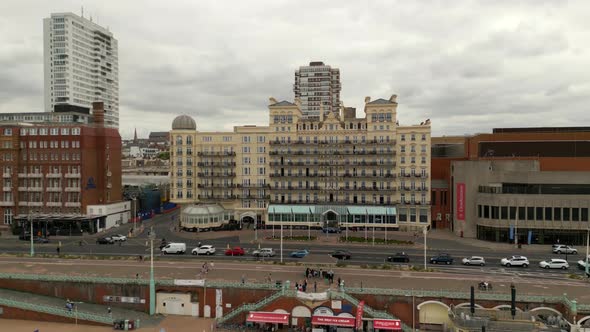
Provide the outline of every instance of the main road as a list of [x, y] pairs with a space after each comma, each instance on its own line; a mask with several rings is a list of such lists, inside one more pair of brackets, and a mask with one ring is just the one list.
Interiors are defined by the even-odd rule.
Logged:
[[[207, 260], [251, 262], [262, 260], [293, 262], [300, 262], [310, 266], [316, 264], [337, 263], [336, 259], [329, 256], [336, 249], [347, 249], [351, 254], [352, 258], [342, 263], [349, 265], [378, 265], [387, 263], [387, 257], [399, 252], [404, 252], [409, 255], [411, 265], [423, 266], [424, 262], [423, 244], [386, 246], [380, 245], [348, 245], [333, 241], [323, 242], [317, 241], [297, 243], [291, 242], [284, 242], [281, 258], [279, 240], [268, 240], [259, 245], [277, 251], [277, 256], [264, 259], [253, 257], [249, 254], [239, 257], [224, 256], [224, 252], [227, 246], [240, 246], [250, 252], [259, 246], [250, 239], [245, 239], [241, 232], [252, 232], [250, 231], [230, 231], [216, 234], [212, 237], [201, 233], [190, 233], [180, 234], [174, 231], [178, 212], [165, 215], [160, 215], [144, 223], [144, 230], [138, 236], [130, 238], [126, 242], [109, 245], [100, 245], [95, 242], [98, 235], [82, 237], [71, 237], [58, 240], [52, 239], [50, 244], [35, 244], [35, 253], [55, 254], [59, 240], [61, 254], [82, 255], [104, 255], [145, 256], [149, 255], [149, 246], [148, 233], [151, 228], [156, 234], [158, 240], [153, 245], [158, 246], [162, 238], [170, 242], [183, 242], [187, 244], [187, 254], [171, 256], [177, 259], [196, 259], [189, 251], [200, 243], [214, 245], [217, 249], [216, 255], [207, 256]], [[468, 274], [488, 273], [501, 275], [524, 276], [549, 279], [564, 279], [570, 274], [583, 275], [583, 271], [578, 270], [576, 261], [583, 258], [583, 254], [567, 256], [571, 267], [567, 270], [544, 270], [539, 267], [539, 262], [551, 258], [566, 258], [551, 253], [551, 249], [548, 245], [546, 251], [529, 251], [525, 253], [530, 262], [529, 268], [507, 268], [500, 265], [501, 258], [519, 254], [519, 250], [497, 249], [493, 250], [463, 244], [459, 241], [433, 241], [428, 244], [427, 259], [443, 251], [453, 256], [455, 261], [453, 265], [439, 266], [428, 264], [440, 271]], [[0, 251], [14, 253], [29, 253], [29, 242], [15, 239], [2, 239], [0, 243]], [[471, 256], [483, 256], [487, 263], [485, 267], [465, 266], [461, 265], [461, 258]], [[311, 253], [303, 259], [291, 258], [289, 252], [303, 248], [308, 249]], [[125, 225], [99, 235], [127, 234], [131, 225]], [[168, 256], [161, 255], [156, 246], [155, 250], [162, 259], [168, 259]], [[315, 230], [313, 235], [327, 236]], [[327, 238], [339, 236], [330, 233]], [[280, 235], [275, 230], [275, 236]]]

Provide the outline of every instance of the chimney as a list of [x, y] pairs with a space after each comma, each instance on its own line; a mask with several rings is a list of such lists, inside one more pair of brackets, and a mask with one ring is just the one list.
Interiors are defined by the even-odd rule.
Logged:
[[368, 97], [365, 97], [365, 104], [370, 102], [371, 101], [371, 97], [370, 96], [366, 96]]
[[104, 114], [105, 114], [103, 102], [93, 102], [92, 105], [94, 122], [97, 126], [104, 127]]

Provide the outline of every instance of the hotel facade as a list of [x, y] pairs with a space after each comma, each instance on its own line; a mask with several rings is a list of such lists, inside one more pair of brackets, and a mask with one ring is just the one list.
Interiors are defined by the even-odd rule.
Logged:
[[357, 118], [355, 108], [340, 107], [340, 112], [320, 113], [319, 119], [304, 119], [298, 100], [294, 103], [269, 99], [269, 126], [235, 126], [233, 132], [199, 132], [192, 117], [182, 115], [173, 120], [171, 133], [171, 200], [182, 205], [181, 227], [190, 230], [217, 227], [232, 220], [270, 225], [286, 225], [319, 228], [324, 227], [373, 227], [406, 230], [417, 230], [430, 225], [430, 119], [418, 125], [400, 126], [397, 120], [397, 102], [394, 94], [390, 99], [365, 99], [364, 116]]

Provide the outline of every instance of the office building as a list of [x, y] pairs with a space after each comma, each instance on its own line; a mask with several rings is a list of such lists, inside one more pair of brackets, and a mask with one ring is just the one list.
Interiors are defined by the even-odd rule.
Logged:
[[89, 19], [70, 13], [55, 13], [44, 19], [44, 87], [45, 112], [67, 112], [74, 111], [82, 113], [89, 113], [92, 108], [92, 103], [97, 101], [103, 102], [105, 110], [105, 126], [113, 128], [119, 128], [119, 94], [118, 71], [118, 44], [112, 33]]
[[23, 122], [10, 120], [0, 121], [0, 157], [2, 161], [1, 178], [2, 197], [0, 197], [0, 214], [2, 218], [1, 228], [6, 230], [12, 227], [17, 232], [30, 221], [34, 223], [35, 233], [50, 234], [68, 234], [72, 232], [95, 232], [129, 221], [129, 202], [123, 202], [121, 195], [121, 140], [117, 129], [104, 127], [104, 114], [102, 103], [96, 102], [94, 106], [91, 124], [72, 122]]
[[295, 79], [294, 88], [295, 98], [301, 101], [300, 107], [303, 118], [313, 118], [318, 119], [322, 111], [325, 116], [328, 112], [339, 113], [340, 109], [340, 96], [341, 86], [339, 69], [330, 67], [322, 62], [310, 62], [309, 66], [301, 66], [295, 73]]
[[230, 220], [264, 223], [268, 225], [285, 225], [315, 227], [374, 227], [407, 230], [419, 230], [430, 225], [430, 119], [418, 125], [400, 126], [397, 120], [397, 103], [395, 95], [388, 99], [365, 100], [364, 117], [356, 118], [354, 109], [342, 107], [338, 112], [321, 113], [317, 119], [303, 117], [300, 104], [270, 99], [269, 112], [269, 126], [235, 126], [233, 132], [200, 132], [191, 116], [182, 115], [173, 120], [171, 133], [171, 200], [186, 207], [203, 206], [216, 213], [208, 217], [203, 216], [204, 208], [193, 214], [189, 208], [181, 214], [181, 226], [189, 230], [217, 227]]

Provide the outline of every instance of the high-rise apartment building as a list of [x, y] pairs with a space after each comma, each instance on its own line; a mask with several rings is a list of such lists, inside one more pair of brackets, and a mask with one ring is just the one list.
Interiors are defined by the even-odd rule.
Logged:
[[388, 99], [365, 100], [364, 116], [357, 119], [355, 109], [342, 107], [339, 112], [331, 112], [316, 119], [304, 118], [298, 104], [271, 98], [269, 108], [269, 126], [235, 126], [233, 132], [198, 132], [194, 119], [185, 115], [177, 117], [173, 122], [170, 134], [171, 201], [185, 205], [181, 217], [181, 226], [188, 230], [218, 227], [230, 220], [255, 221], [269, 225], [288, 225], [302, 227], [374, 227], [386, 229], [419, 230], [430, 225], [430, 121], [426, 120], [419, 125], [399, 126], [397, 119], [397, 102], [395, 95]]
[[295, 73], [295, 81], [294, 88], [295, 98], [301, 100], [301, 111], [303, 118], [319, 118], [320, 110], [326, 114], [330, 112], [338, 113], [340, 109], [340, 93], [341, 89], [339, 69], [330, 67], [322, 62], [310, 62], [309, 66], [301, 66]]
[[118, 74], [118, 43], [111, 32], [88, 19], [71, 13], [55, 13], [44, 19], [44, 88], [45, 110], [51, 112], [77, 111], [87, 113], [91, 111], [93, 102], [103, 102], [105, 110], [105, 126], [113, 128], [119, 128], [119, 97]]

